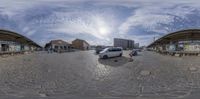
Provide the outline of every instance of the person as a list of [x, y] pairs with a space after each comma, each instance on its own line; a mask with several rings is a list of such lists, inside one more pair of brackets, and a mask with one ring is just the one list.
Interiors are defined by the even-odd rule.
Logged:
[[53, 54], [54, 50], [51, 46], [50, 51], [51, 54], [52, 52]]
[[50, 48], [49, 49], [48, 47], [47, 52], [50, 53]]
[[133, 56], [137, 55], [137, 51], [136, 50], [132, 50], [129, 54], [130, 57], [130, 61], [133, 61]]
[[53, 49], [51, 47], [49, 48], [48, 49], [48, 53], [53, 53]]

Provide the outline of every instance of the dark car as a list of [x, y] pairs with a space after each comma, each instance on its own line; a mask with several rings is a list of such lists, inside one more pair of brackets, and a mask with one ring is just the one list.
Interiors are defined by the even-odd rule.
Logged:
[[104, 46], [96, 46], [96, 50], [95, 48], [96, 54], [99, 54], [102, 50], [103, 52], [103, 49], [107, 48]]

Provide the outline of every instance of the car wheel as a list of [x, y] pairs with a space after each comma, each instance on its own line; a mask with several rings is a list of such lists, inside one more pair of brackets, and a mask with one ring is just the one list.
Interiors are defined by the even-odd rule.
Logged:
[[121, 52], [119, 56], [120, 56], [121, 58], [122, 54]]
[[109, 56], [105, 55], [104, 54], [103, 59], [107, 59], [108, 57]]

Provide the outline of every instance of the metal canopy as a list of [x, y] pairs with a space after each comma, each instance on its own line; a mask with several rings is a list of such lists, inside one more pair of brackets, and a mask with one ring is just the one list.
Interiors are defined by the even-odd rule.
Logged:
[[189, 30], [184, 30], [171, 33], [164, 36], [155, 41], [148, 46], [149, 47], [150, 47], [160, 44], [167, 44], [171, 42], [177, 42], [183, 40], [181, 41], [188, 40], [200, 40], [200, 29], [187, 29]]
[[42, 48], [41, 47], [41, 46], [37, 44], [33, 41], [26, 37], [15, 32], [10, 31], [6, 30], [4, 30], [0, 29], [0, 40], [9, 41], [19, 42], [19, 43], [32, 45], [38, 47]]

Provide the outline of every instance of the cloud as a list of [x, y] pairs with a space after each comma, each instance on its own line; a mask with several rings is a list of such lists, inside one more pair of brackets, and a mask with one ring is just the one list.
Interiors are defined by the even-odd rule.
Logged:
[[[155, 4], [150, 1], [147, 6], [145, 3], [141, 3], [140, 7], [136, 8], [132, 13], [132, 15], [127, 18], [120, 26], [118, 29], [119, 29], [119, 34], [124, 35], [133, 35], [134, 37], [139, 38], [139, 36], [143, 35], [143, 36], [147, 35], [150, 37], [146, 40], [148, 41], [154, 36], [159, 37], [164, 35], [164, 34], [179, 30], [180, 29], [188, 28], [191, 27], [191, 28], [195, 26], [191, 23], [185, 23], [189, 20], [191, 20], [191, 15], [190, 17], [187, 15], [196, 14], [198, 13], [194, 12], [196, 9], [198, 12], [199, 8], [200, 7], [188, 5], [189, 3], [189, 2], [188, 1], [176, 2], [172, 2], [164, 3], [167, 1], [161, 1], [164, 2], [159, 5], [160, 6], [155, 6]], [[195, 3], [197, 1], [191, 1], [190, 3]], [[182, 23], [176, 21], [180, 20], [184, 23]], [[182, 27], [177, 27], [178, 25], [182, 25]], [[141, 42], [141, 40], [135, 39], [139, 42]], [[157, 1], [156, 1], [157, 3], [159, 2]], [[187, 25], [190, 24], [190, 26]]]
[[119, 28], [119, 33], [127, 33], [130, 29], [135, 27], [137, 26], [141, 26], [147, 28], [151, 30], [158, 31], [160, 31], [156, 28], [159, 23], [162, 23], [169, 24], [169, 23], [174, 21], [174, 17], [177, 16], [183, 18], [187, 15], [191, 13], [194, 9], [193, 7], [186, 7], [183, 5], [178, 6], [175, 4], [171, 4], [163, 6], [156, 6], [155, 8], [154, 4], [147, 6], [143, 6], [140, 8], [136, 9], [132, 16], [129, 17]]
[[107, 38], [107, 36], [109, 36], [113, 31], [112, 23], [108, 23], [107, 21], [112, 20], [112, 18], [110, 19], [106, 19], [106, 17], [104, 15], [100, 14], [101, 15], [97, 14], [89, 13], [87, 14], [82, 14], [82, 16], [81, 17], [77, 17], [70, 20], [71, 19], [65, 19], [68, 21], [64, 22], [63, 22], [59, 24], [52, 29], [48, 29], [51, 31], [58, 33], [58, 32], [63, 33], [71, 34], [71, 35], [83, 33], [92, 35], [96, 37], [96, 38], [103, 39]]
[[75, 38], [80, 38], [88, 40], [91, 44], [112, 44], [112, 39], [115, 37], [119, 37], [133, 39], [137, 42], [143, 43], [141, 45], [150, 43], [150, 42], [154, 36], [159, 37], [167, 33], [178, 30], [188, 28], [199, 28], [200, 21], [198, 21], [200, 16], [199, 9], [200, 2], [196, 0], [183, 0], [179, 1], [169, 0], [127, 0], [41, 0], [33, 0], [29, 1], [25, 0], [0, 0], [0, 27], [3, 28], [14, 30], [37, 41], [41, 43], [47, 42], [52, 39], [63, 39], [71, 41]]

